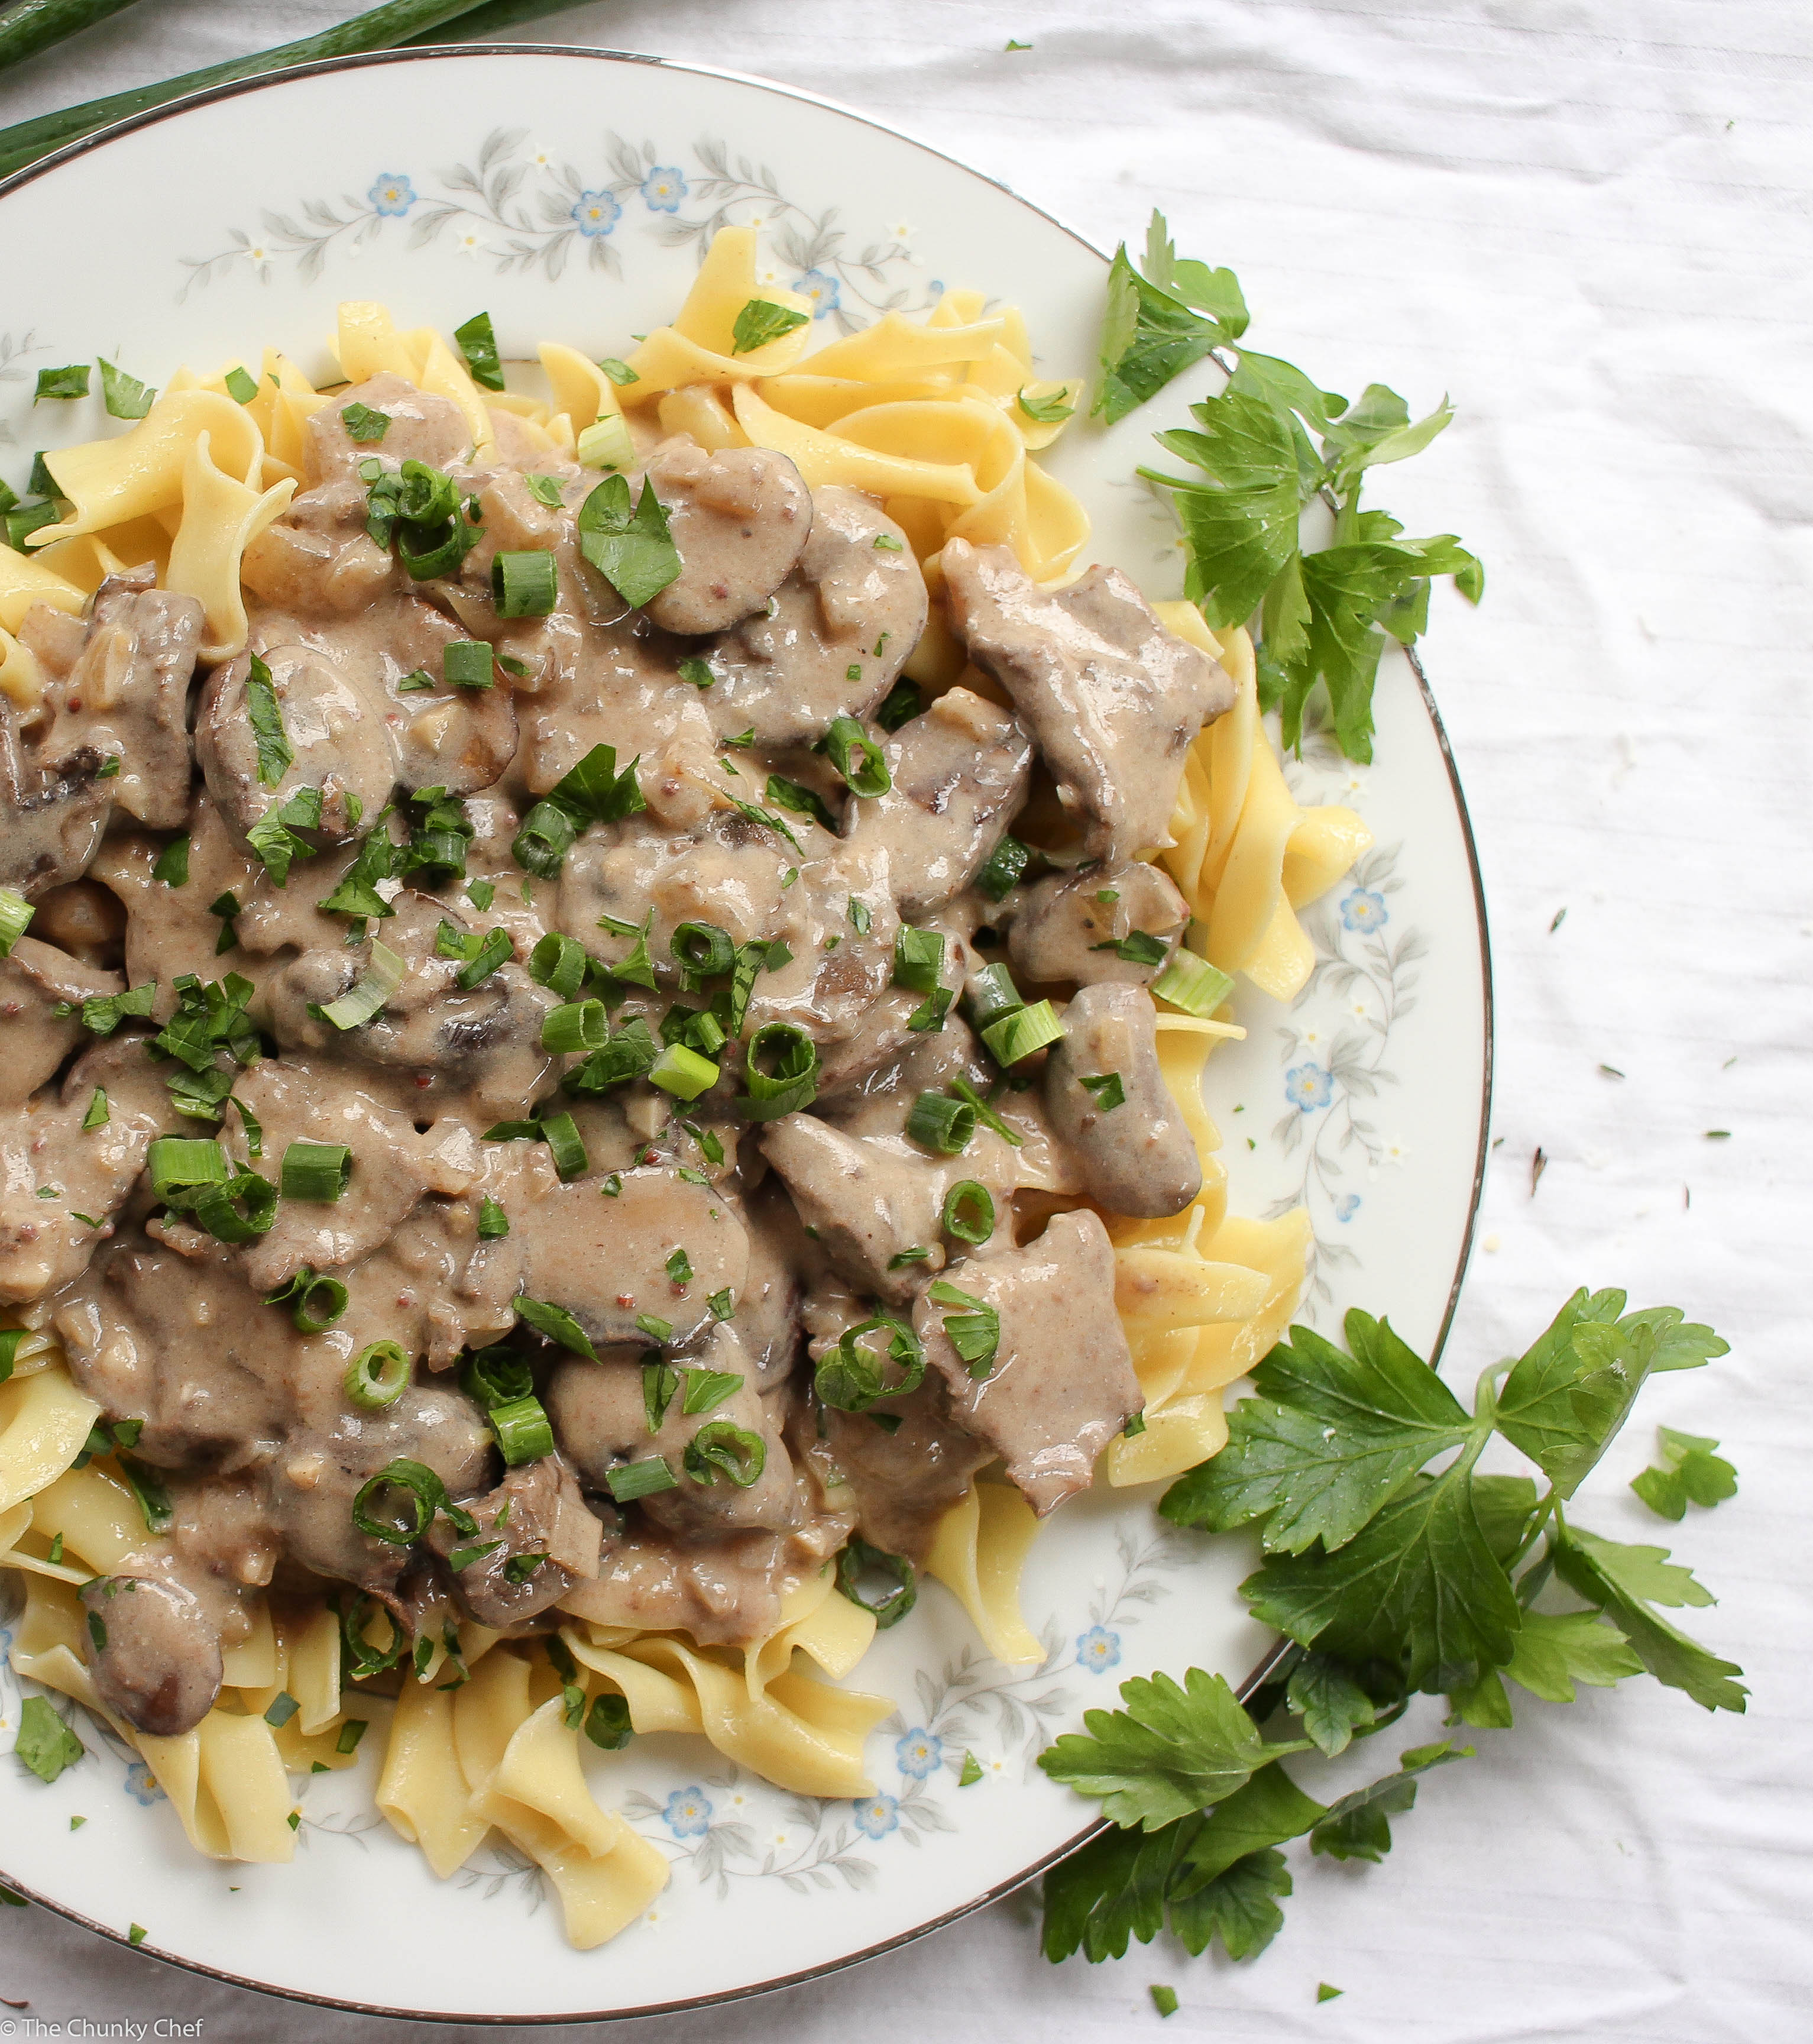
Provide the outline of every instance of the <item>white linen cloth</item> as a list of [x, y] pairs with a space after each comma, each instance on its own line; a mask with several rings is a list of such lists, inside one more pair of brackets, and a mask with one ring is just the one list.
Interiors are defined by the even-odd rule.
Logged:
[[[1429, 455], [1381, 474], [1375, 497], [1417, 532], [1457, 529], [1488, 565], [1488, 600], [1476, 615], [1444, 591], [1424, 650], [1472, 807], [1491, 909], [1498, 1001], [1496, 1150], [1472, 1272], [1448, 1356], [1454, 1381], [1527, 1342], [1577, 1283], [1613, 1284], [1713, 1323], [1734, 1344], [1726, 1362], [1657, 1385], [1592, 1491], [1604, 1531], [1675, 1548], [1723, 1599], [1688, 1627], [1748, 1671], [1750, 1714], [1715, 1718], [1644, 1678], [1565, 1708], [1520, 1698], [1515, 1731], [1473, 1735], [1481, 1757], [1428, 1777], [1384, 1865], [1339, 1867], [1293, 1847], [1285, 1931], [1255, 1963], [1190, 1959], [1165, 1940], [1114, 1966], [1043, 1961], [1027, 1896], [866, 1967], [761, 2002], [625, 2027], [661, 2044], [912, 2044], [1154, 2036], [1149, 1982], [1177, 1990], [1166, 2038], [1770, 2044], [1813, 2031], [1813, 1798], [1803, 1729], [1813, 1513], [1803, 1292], [1813, 1207], [1807, 1056], [1813, 912], [1807, 886], [1809, 559], [1813, 13], [1789, 0], [615, 0], [517, 32], [722, 65], [823, 93], [975, 163], [1109, 247], [1163, 205], [1183, 252], [1234, 267], [1257, 311], [1254, 338], [1338, 389], [1389, 381], [1419, 411], [1450, 390], [1459, 420]], [[208, 2043], [494, 2036], [294, 2008], [195, 1978], [33, 1911], [0, 1912], [0, 1991], [42, 2021], [202, 2019]], [[153, 0], [39, 60], [0, 86], [2, 122], [313, 33], [353, 0]], [[1738, 1499], [1669, 1528], [1621, 1489], [1653, 1454], [1655, 1420], [1718, 1437], [1741, 1473]], [[1362, 1778], [1436, 1727], [1433, 1711], [1371, 1744]]]

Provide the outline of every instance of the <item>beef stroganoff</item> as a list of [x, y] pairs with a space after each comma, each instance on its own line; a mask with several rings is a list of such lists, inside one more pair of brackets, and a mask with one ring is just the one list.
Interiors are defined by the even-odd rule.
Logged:
[[544, 345], [539, 398], [503, 389], [486, 320], [447, 342], [363, 304], [340, 309], [338, 382], [318, 390], [285, 355], [174, 382], [128, 431], [47, 458], [56, 509], [0, 560], [1, 1295], [0, 1558], [27, 1585], [13, 1666], [104, 1717], [140, 1752], [202, 1852], [257, 1861], [290, 1857], [294, 1774], [352, 1765], [367, 1728], [384, 1742], [378, 1808], [445, 1877], [496, 1828], [551, 1877], [576, 1942], [610, 1938], [660, 1891], [667, 1862], [593, 1794], [581, 1752], [681, 1731], [803, 1795], [864, 1795], [863, 1739], [893, 1702], [838, 1685], [933, 1576], [1003, 1660], [1038, 1661], [1016, 1586], [1038, 1522], [1081, 1489], [1175, 1476], [1226, 1440], [1221, 1395], [1282, 1333], [1302, 1284], [1305, 1224], [1230, 1217], [1200, 1078], [1235, 974], [1288, 998], [1311, 962], [1294, 909], [1332, 884], [1368, 840], [1350, 812], [1296, 807], [1259, 718], [1250, 644], [1083, 558], [1083, 510], [1032, 458], [1066, 428], [1081, 386], [1039, 379], [1020, 317], [964, 291], [811, 352], [806, 302], [757, 282], [753, 233], [720, 232], [681, 312], [620, 361]]

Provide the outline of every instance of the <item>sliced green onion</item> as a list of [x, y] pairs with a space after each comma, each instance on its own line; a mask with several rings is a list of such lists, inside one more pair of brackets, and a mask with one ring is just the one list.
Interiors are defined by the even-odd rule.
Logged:
[[1024, 1137], [997, 1115], [989, 1103], [967, 1080], [959, 1076], [950, 1081], [950, 1090], [975, 1108], [978, 1120], [1016, 1149], [1024, 1146]]
[[454, 339], [459, 348], [474, 382], [482, 388], [501, 392], [505, 386], [491, 317], [488, 312], [481, 311], [454, 329]]
[[1199, 1017], [1207, 1017], [1227, 1001], [1233, 989], [1233, 978], [1181, 945], [1173, 953], [1167, 965], [1152, 985], [1151, 993], [1184, 1012]]
[[463, 990], [470, 991], [475, 989], [513, 956], [513, 944], [507, 930], [497, 926], [486, 933], [482, 943], [455, 976], [455, 984]]
[[693, 1009], [677, 1004], [663, 1016], [660, 1027], [663, 1041], [670, 1044], [682, 1044], [710, 1058], [715, 1058], [728, 1039], [725, 1031], [710, 1009]]
[[[835, 1345], [820, 1358], [816, 1368], [815, 1388], [823, 1404], [853, 1412], [865, 1412], [880, 1398], [905, 1396], [917, 1388], [924, 1376], [925, 1360], [922, 1345], [908, 1324], [889, 1316], [880, 1315], [846, 1330]], [[884, 1353], [879, 1354], [862, 1343], [862, 1336], [875, 1332], [885, 1336]], [[884, 1365], [890, 1359], [901, 1373], [897, 1381], [889, 1384], [883, 1377]]]
[[1104, 1074], [1082, 1076], [1079, 1081], [1082, 1087], [1094, 1096], [1097, 1108], [1104, 1112], [1110, 1112], [1125, 1104], [1126, 1094], [1121, 1074], [1116, 1071]]
[[478, 933], [467, 932], [444, 917], [437, 925], [435, 945], [436, 955], [446, 959], [467, 962], [477, 956], [482, 940]]
[[935, 989], [908, 1018], [906, 1028], [912, 1033], [941, 1031], [955, 997], [954, 989], [941, 986]]
[[1003, 1067], [1012, 1066], [1064, 1037], [1066, 1032], [1050, 1001], [1042, 1001], [998, 1020], [980, 1032], [982, 1043]]
[[728, 932], [720, 927], [697, 920], [680, 923], [673, 932], [670, 947], [672, 956], [682, 966], [684, 982], [690, 988], [705, 978], [730, 973], [736, 962], [736, 948]]
[[909, 1113], [905, 1129], [908, 1138], [928, 1151], [947, 1155], [959, 1155], [974, 1137], [978, 1118], [973, 1105], [928, 1090], [920, 1094]]
[[582, 1174], [588, 1166], [587, 1152], [571, 1113], [564, 1112], [544, 1119], [540, 1124], [540, 1135], [549, 1147], [559, 1177], [563, 1181]]
[[542, 1459], [554, 1453], [554, 1440], [549, 1417], [539, 1400], [531, 1395], [492, 1408], [488, 1417], [505, 1463], [512, 1467]]
[[340, 1728], [335, 1750], [340, 1754], [349, 1755], [354, 1753], [368, 1727], [368, 1721], [355, 1719], [344, 1720]]
[[716, 677], [708, 660], [694, 655], [680, 661], [678, 670], [680, 678], [702, 691], [715, 685]]
[[171, 840], [162, 850], [152, 868], [152, 878], [168, 886], [179, 886], [186, 884], [192, 841], [186, 833]]
[[609, 1027], [603, 1001], [596, 998], [567, 1003], [551, 1010], [544, 1018], [540, 1037], [544, 1048], [556, 1055], [572, 1055], [602, 1049], [609, 1038]]
[[410, 1381], [411, 1355], [394, 1340], [384, 1339], [371, 1344], [356, 1355], [344, 1373], [343, 1387], [348, 1397], [355, 1406], [369, 1410], [382, 1409], [394, 1403]]
[[563, 1308], [519, 1294], [513, 1302], [516, 1313], [547, 1339], [595, 1362], [599, 1359], [591, 1342], [573, 1315]]
[[551, 989], [564, 1001], [570, 1001], [583, 984], [588, 958], [582, 947], [570, 937], [555, 932], [541, 937], [530, 955], [528, 968], [532, 980]]
[[231, 1166], [219, 1141], [159, 1136], [153, 1139], [148, 1151], [147, 1166], [154, 1197], [166, 1201], [175, 1193], [225, 1183], [231, 1176]]
[[928, 1260], [931, 1253], [929, 1247], [916, 1245], [889, 1257], [888, 1267], [890, 1271], [908, 1267]]
[[943, 1330], [974, 1378], [985, 1381], [991, 1373], [1000, 1343], [999, 1312], [985, 1301], [943, 1280], [935, 1280], [928, 1293], [933, 1304], [962, 1309], [945, 1314]]
[[714, 1486], [720, 1474], [728, 1477], [736, 1487], [747, 1489], [759, 1480], [766, 1466], [766, 1445], [761, 1435], [727, 1420], [710, 1421], [696, 1433], [684, 1450], [683, 1466], [686, 1474], [701, 1485]]
[[1024, 1009], [1026, 1004], [1014, 983], [1008, 965], [998, 962], [986, 966], [970, 975], [966, 984], [964, 996], [965, 1008], [974, 1026], [980, 1032], [993, 1024]]
[[35, 915], [35, 907], [21, 895], [10, 889], [0, 888], [0, 957], [9, 955], [19, 937], [23, 935]]
[[80, 1125], [84, 1132], [107, 1125], [110, 1119], [110, 1110], [108, 1096], [103, 1089], [96, 1087]]
[[622, 360], [616, 358], [601, 358], [597, 364], [614, 385], [623, 386], [641, 380], [639, 374]]
[[[847, 1600], [874, 1615], [878, 1630], [889, 1629], [911, 1612], [916, 1600], [916, 1577], [912, 1564], [905, 1558], [876, 1548], [858, 1538], [852, 1538], [837, 1558], [837, 1587]], [[862, 1596], [860, 1586], [862, 1575], [873, 1570], [893, 1577], [895, 1586], [876, 1601]]]
[[467, 882], [463, 891], [472, 905], [482, 914], [490, 909], [496, 892], [495, 884], [488, 881], [474, 879]]
[[494, 682], [494, 656], [493, 648], [486, 641], [458, 640], [449, 643], [443, 651], [444, 678], [451, 686], [482, 690], [492, 687]]
[[976, 877], [975, 886], [991, 900], [999, 902], [1020, 882], [1030, 857], [1028, 847], [1012, 836], [1004, 835]]
[[751, 1119], [766, 1120], [801, 1110], [815, 1097], [820, 1062], [816, 1047], [803, 1031], [789, 1024], [769, 1023], [756, 1031], [747, 1047], [744, 1078], [747, 1095], [736, 1102], [739, 1110]]
[[235, 1244], [247, 1243], [267, 1234], [275, 1221], [278, 1198], [277, 1188], [258, 1174], [239, 1170], [228, 1183], [208, 1187], [195, 1193], [178, 1196], [196, 1220], [218, 1240]]
[[810, 313], [759, 298], [752, 298], [740, 308], [732, 325], [732, 355], [751, 352], [809, 323]]
[[544, 549], [497, 552], [493, 559], [492, 575], [493, 601], [498, 617], [507, 618], [544, 616], [554, 611], [559, 594], [555, 555]]
[[590, 1742], [605, 1750], [618, 1750], [626, 1746], [633, 1732], [631, 1712], [626, 1698], [620, 1694], [601, 1693], [593, 1699], [583, 1724], [584, 1734]]
[[259, 386], [256, 378], [242, 366], [236, 364], [226, 372], [223, 379], [227, 394], [241, 405], [248, 405], [259, 394]]
[[275, 1728], [280, 1729], [294, 1717], [301, 1708], [298, 1700], [286, 1691], [279, 1693], [263, 1714], [265, 1721]]
[[861, 797], [877, 797], [887, 792], [893, 783], [881, 746], [870, 737], [858, 719], [843, 714], [833, 720], [824, 742], [825, 751], [852, 792]]
[[[343, 1673], [351, 1680], [365, 1679], [394, 1668], [401, 1658], [408, 1636], [394, 1614], [385, 1605], [376, 1606], [390, 1627], [391, 1637], [387, 1648], [375, 1648], [364, 1637], [365, 1617], [375, 1602], [365, 1592], [356, 1593], [340, 1614]], [[351, 1745], [345, 1743], [348, 1727], [342, 1727], [340, 1750], [350, 1753], [356, 1746], [364, 1728], [363, 1721], [349, 1721], [359, 1723], [359, 1731], [353, 1735]]]
[[531, 1397], [534, 1391], [532, 1372], [528, 1358], [515, 1349], [499, 1345], [487, 1347], [470, 1353], [460, 1363], [459, 1376], [462, 1389], [488, 1411]]
[[686, 1388], [682, 1407], [683, 1414], [692, 1416], [709, 1412], [732, 1397], [742, 1385], [744, 1381], [743, 1374], [688, 1367], [683, 1373]]
[[290, 1280], [264, 1296], [264, 1304], [290, 1304], [294, 1323], [298, 1331], [309, 1335], [321, 1333], [337, 1321], [346, 1311], [349, 1295], [344, 1282], [318, 1274], [305, 1264]]
[[678, 1481], [664, 1458], [653, 1457], [613, 1469], [606, 1473], [605, 1483], [614, 1500], [620, 1505], [659, 1492], [678, 1488]]
[[589, 822], [618, 820], [646, 807], [636, 776], [636, 759], [618, 773], [614, 748], [601, 743], [593, 747], [530, 810], [512, 844], [513, 858], [525, 870], [544, 878], [558, 878], [566, 851]]
[[678, 1098], [691, 1101], [715, 1085], [720, 1075], [719, 1066], [683, 1045], [670, 1045], [663, 1051], [647, 1074], [651, 1083]]
[[997, 1216], [993, 1197], [982, 1185], [974, 1181], [959, 1181], [951, 1187], [943, 1202], [942, 1218], [945, 1231], [958, 1239], [976, 1246], [989, 1241], [995, 1230]]
[[1137, 1437], [1147, 1431], [1147, 1423], [1143, 1408], [1127, 1417], [1122, 1430], [1124, 1436], [1130, 1439]]
[[947, 939], [942, 932], [902, 925], [897, 934], [892, 983], [912, 991], [928, 995], [937, 989], [947, 949]]
[[1143, 965], [1162, 964], [1170, 947], [1166, 940], [1146, 931], [1135, 930], [1124, 937], [1090, 946], [1091, 951], [1112, 951], [1124, 962]]
[[634, 446], [625, 421], [619, 415], [609, 414], [581, 431], [576, 441], [576, 455], [580, 465], [605, 470], [621, 470], [632, 465], [635, 459]]
[[274, 787], [280, 783], [294, 759], [268, 667], [256, 653], [249, 655], [249, 669], [245, 689], [248, 720], [253, 731], [257, 760], [257, 778], [261, 785]]
[[[397, 1457], [363, 1485], [354, 1498], [351, 1520], [357, 1530], [390, 1545], [401, 1547], [412, 1545], [426, 1533], [437, 1512], [445, 1510], [453, 1517], [444, 1484], [437, 1473], [421, 1462]], [[367, 1508], [369, 1502], [408, 1498], [409, 1521], [401, 1523], [395, 1516], [380, 1517]], [[468, 1533], [477, 1530], [469, 1515], [460, 1514], [467, 1522], [458, 1529]]]
[[41, 369], [37, 372], [33, 403], [44, 400], [71, 401], [88, 396], [90, 390], [90, 366], [85, 363], [63, 367]]
[[431, 886], [439, 886], [451, 878], [463, 878], [467, 847], [475, 831], [459, 798], [448, 797], [445, 788], [438, 785], [413, 793], [409, 798], [410, 806], [422, 809], [425, 813], [411, 821], [409, 845], [400, 854], [399, 867], [404, 872], [425, 871]]
[[408, 975], [405, 959], [374, 938], [371, 944], [371, 965], [346, 993], [319, 1009], [320, 1017], [342, 1032], [363, 1025], [378, 1014]]
[[352, 1166], [352, 1155], [348, 1145], [322, 1143], [300, 1139], [292, 1141], [286, 1148], [280, 1170], [280, 1186], [283, 1197], [318, 1203], [336, 1203], [348, 1188]]

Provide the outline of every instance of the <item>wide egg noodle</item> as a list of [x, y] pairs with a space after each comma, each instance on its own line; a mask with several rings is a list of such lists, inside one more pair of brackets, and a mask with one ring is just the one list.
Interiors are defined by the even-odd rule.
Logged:
[[990, 1654], [1010, 1666], [1043, 1662], [1046, 1651], [1024, 1623], [1018, 1591], [1024, 1565], [1040, 1523], [1016, 1489], [985, 1479], [974, 1483], [968, 1492], [939, 1521], [926, 1564], [927, 1571], [945, 1585], [962, 1604]]
[[794, 1655], [803, 1654], [835, 1679], [849, 1673], [866, 1650], [876, 1627], [872, 1616], [834, 1594], [829, 1568], [794, 1588], [783, 1601], [780, 1623], [770, 1635], [746, 1648], [704, 1650], [671, 1634], [626, 1635], [613, 1627], [569, 1626], [563, 1635], [576, 1660], [627, 1700], [635, 1731], [700, 1732], [729, 1758], [794, 1792], [831, 1797], [856, 1796], [874, 1792], [863, 1770], [862, 1746], [867, 1734], [895, 1708], [890, 1699], [834, 1688], [797, 1670]]
[[15, 1377], [0, 1387], [0, 1511], [6, 1511], [42, 1491], [67, 1470], [82, 1450], [102, 1408], [78, 1390], [60, 1362], [56, 1366]]
[[1191, 748], [1163, 862], [1207, 933], [1202, 953], [1222, 971], [1240, 973], [1277, 1000], [1289, 1001], [1300, 990], [1314, 965], [1314, 949], [1294, 912], [1327, 890], [1372, 843], [1372, 834], [1358, 815], [1338, 805], [1300, 808], [1291, 794], [1258, 713], [1254, 655], [1249, 636], [1240, 628], [1216, 638], [1193, 605], [1180, 602], [1154, 605], [1166, 628], [1219, 657], [1238, 689], [1235, 707], [1200, 734]]
[[[624, 399], [633, 407], [647, 403], [666, 392], [686, 385], [741, 383], [787, 369], [797, 359], [810, 340], [812, 302], [795, 292], [759, 282], [756, 269], [757, 233], [749, 227], [725, 227], [716, 235], [683, 305], [671, 324], [654, 329], [627, 361], [635, 379], [624, 387]], [[736, 316], [751, 302], [759, 300], [808, 316], [806, 322], [754, 349], [734, 353]]]
[[160, 579], [163, 586], [197, 598], [203, 607], [205, 635], [198, 649], [199, 657], [213, 663], [229, 659], [244, 648], [248, 631], [240, 580], [240, 565], [245, 548], [287, 507], [297, 486], [294, 478], [283, 478], [261, 493], [217, 467], [211, 458], [210, 435], [198, 435], [185, 464], [181, 518], [171, 542], [167, 567]]

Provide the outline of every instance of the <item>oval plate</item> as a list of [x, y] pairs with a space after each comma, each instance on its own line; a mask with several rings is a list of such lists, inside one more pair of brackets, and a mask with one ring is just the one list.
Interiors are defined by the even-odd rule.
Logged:
[[[275, 343], [322, 376], [339, 299], [386, 300], [401, 325], [451, 328], [486, 307], [505, 357], [530, 357], [542, 337], [613, 355], [676, 308], [716, 225], [759, 221], [777, 279], [815, 297], [823, 339], [967, 284], [1022, 305], [1048, 377], [1092, 369], [1105, 276], [1102, 255], [997, 184], [848, 111], [763, 82], [606, 53], [509, 45], [355, 59], [205, 94], [74, 149], [0, 193], [0, 268], [14, 280], [0, 350], [0, 463], [22, 489], [29, 451], [108, 431], [98, 399], [33, 408], [36, 371], [104, 353], [148, 382]], [[1090, 1808], [1041, 1775], [1035, 1755], [1130, 1675], [1200, 1664], [1240, 1680], [1272, 1644], [1235, 1595], [1250, 1549], [1166, 1528], [1147, 1491], [1092, 1493], [1057, 1516], [1032, 1553], [1024, 1603], [1050, 1657], [1031, 1673], [993, 1662], [940, 1585], [863, 1662], [856, 1681], [900, 1702], [869, 1748], [873, 1798], [824, 1804], [784, 1794], [733, 1769], [701, 1739], [647, 1736], [620, 1755], [589, 1754], [593, 1789], [671, 1858], [672, 1882], [644, 1921], [597, 1951], [571, 1950], [537, 1869], [490, 1845], [445, 1885], [375, 1814], [375, 1762], [302, 1786], [298, 1857], [286, 1868], [213, 1863], [194, 1856], [142, 1763], [85, 1724], [90, 1757], [48, 1789], [16, 1765], [0, 1769], [6, 1881], [48, 1906], [117, 1938], [143, 1923], [144, 1950], [237, 1983], [374, 2013], [562, 2021], [693, 2007], [809, 1977], [924, 1932], [1020, 1884], [1088, 1834]], [[1470, 1241], [1490, 1087], [1489, 982], [1483, 910], [1465, 812], [1433, 703], [1408, 662], [1392, 654], [1377, 688], [1378, 765], [1362, 770], [1313, 746], [1289, 770], [1301, 799], [1356, 806], [1377, 844], [1309, 916], [1318, 964], [1304, 995], [1287, 1008], [1242, 986], [1236, 1008], [1250, 1034], [1208, 1066], [1209, 1101], [1227, 1137], [1232, 1210], [1262, 1215], [1305, 1201], [1316, 1243], [1303, 1317], [1331, 1329], [1350, 1304], [1382, 1311], [1425, 1353], [1444, 1336]], [[1132, 471], [1213, 379], [1206, 368], [1111, 431], [1074, 428], [1052, 465], [1091, 509], [1096, 557], [1121, 565], [1154, 597], [1177, 593], [1181, 566], [1170, 518]], [[0, 1659], [0, 1723], [17, 1724], [21, 1685]], [[958, 1785], [971, 1753], [982, 1779]]]

